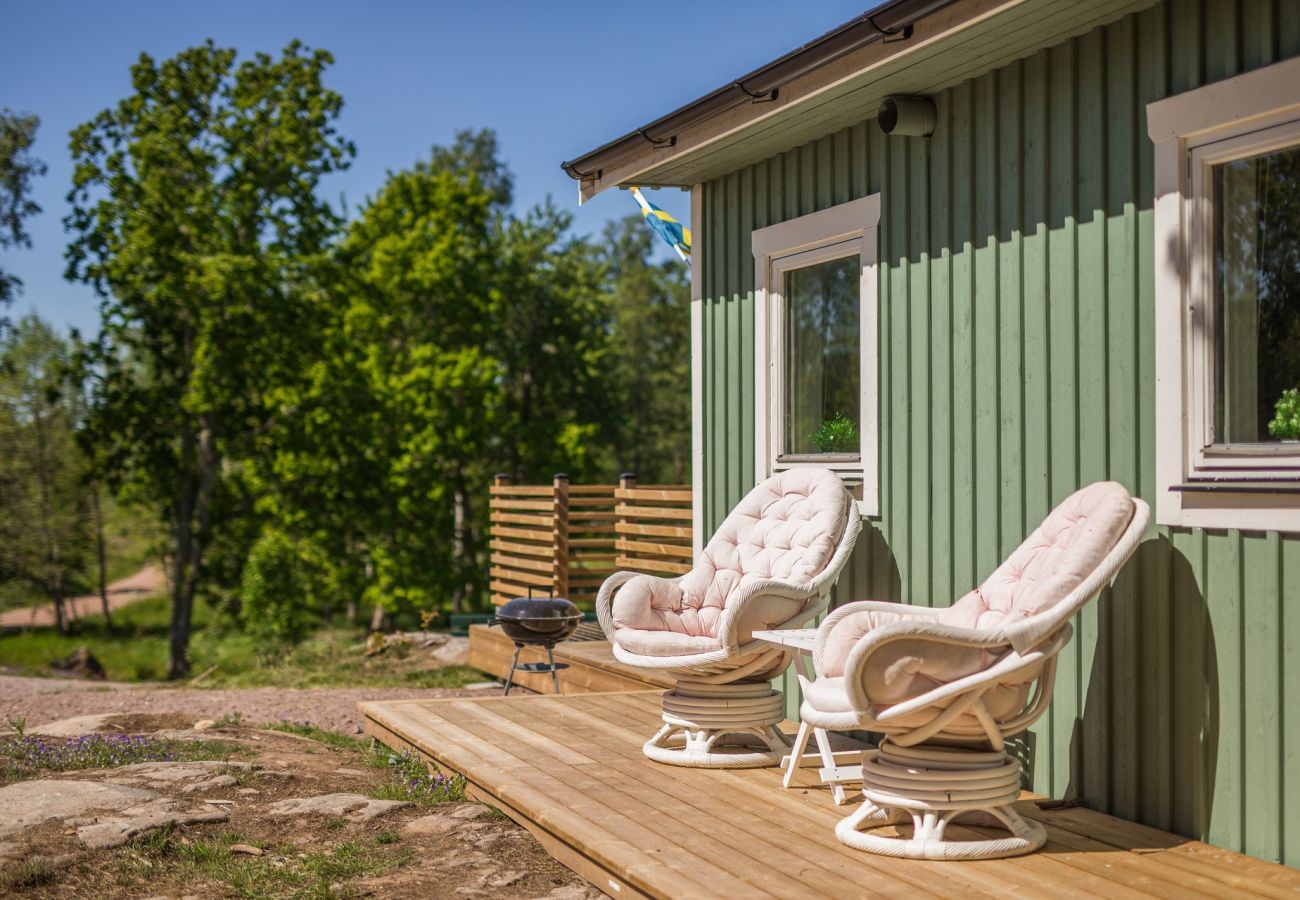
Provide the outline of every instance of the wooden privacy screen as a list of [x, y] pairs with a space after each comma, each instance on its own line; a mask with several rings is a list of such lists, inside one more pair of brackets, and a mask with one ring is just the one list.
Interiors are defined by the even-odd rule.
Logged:
[[691, 562], [691, 489], [683, 486], [637, 486], [635, 476], [624, 476], [618, 485], [570, 485], [567, 476], [557, 474], [551, 485], [511, 485], [507, 477], [498, 475], [490, 489], [490, 593], [494, 605], [522, 596], [563, 596], [578, 602], [593, 601], [603, 580], [617, 568], [674, 575], [689, 570]]

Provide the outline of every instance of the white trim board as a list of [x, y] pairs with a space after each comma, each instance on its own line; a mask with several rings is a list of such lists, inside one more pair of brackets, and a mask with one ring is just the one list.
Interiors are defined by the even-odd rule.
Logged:
[[[1300, 477], [1277, 478], [1273, 485], [1253, 483], [1215, 490], [1198, 468], [1205, 461], [1208, 440], [1205, 431], [1212, 389], [1205, 373], [1206, 341], [1213, 340], [1213, 322], [1197, 322], [1212, 308], [1206, 255], [1209, 244], [1201, 233], [1207, 220], [1204, 173], [1193, 170], [1215, 158], [1202, 148], [1300, 119], [1300, 57], [1156, 101], [1147, 107], [1148, 133], [1154, 145], [1155, 352], [1156, 356], [1156, 523], [1180, 527], [1235, 528], [1254, 530], [1300, 531], [1300, 495], [1274, 493], [1276, 482], [1300, 487]], [[1218, 453], [1218, 477], [1231, 477], [1232, 453]], [[1248, 473], [1250, 459], [1242, 453], [1239, 469]], [[1200, 473], [1200, 485], [1188, 485]]]
[[780, 378], [782, 353], [779, 325], [781, 297], [770, 281], [774, 265], [794, 255], [842, 244], [854, 243], [841, 256], [856, 252], [860, 261], [860, 459], [851, 469], [862, 478], [862, 498], [858, 501], [859, 513], [865, 516], [879, 515], [878, 449], [879, 445], [878, 382], [878, 231], [881, 209], [879, 193], [753, 231], [751, 241], [755, 270], [755, 325], [754, 346], [755, 368], [755, 480], [762, 480], [778, 468], [776, 425], [781, 416], [772, 414], [773, 397], [781, 395], [773, 380]]

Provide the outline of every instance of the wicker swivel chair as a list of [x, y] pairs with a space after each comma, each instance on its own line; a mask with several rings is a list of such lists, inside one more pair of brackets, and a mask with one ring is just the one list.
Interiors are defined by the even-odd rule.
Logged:
[[615, 573], [604, 582], [596, 598], [599, 620], [620, 662], [677, 675], [677, 686], [663, 696], [663, 726], [642, 748], [649, 758], [672, 765], [719, 768], [776, 766], [789, 748], [776, 726], [784, 719], [783, 697], [769, 685], [792, 661], [788, 650], [752, 640], [754, 630], [800, 627], [826, 608], [833, 584], [849, 557], [862, 524], [853, 499], [837, 474], [825, 469], [801, 469], [777, 474], [754, 488], [725, 520], [688, 573], [672, 579], [628, 572]]
[[[801, 679], [804, 697], [794, 755], [802, 754], [810, 729], [865, 730], [885, 735], [878, 749], [865, 752], [862, 767], [864, 804], [836, 826], [837, 838], [849, 846], [885, 855], [929, 859], [997, 858], [1031, 852], [1042, 846], [1046, 836], [1041, 824], [1020, 817], [1010, 805], [1020, 792], [1021, 763], [1004, 752], [1005, 739], [1024, 731], [1046, 711], [1052, 697], [1057, 655], [1071, 638], [1070, 618], [1109, 583], [1138, 546], [1149, 518], [1149, 507], [1115, 482], [1091, 484], [1067, 498], [985, 582], [946, 609], [871, 602], [851, 603], [832, 612], [819, 627], [814, 652], [815, 683]], [[948, 841], [944, 837], [945, 826], [962, 816], [967, 823], [1005, 826], [1011, 836], [977, 841]], [[861, 830], [911, 820], [911, 838], [894, 838]]]

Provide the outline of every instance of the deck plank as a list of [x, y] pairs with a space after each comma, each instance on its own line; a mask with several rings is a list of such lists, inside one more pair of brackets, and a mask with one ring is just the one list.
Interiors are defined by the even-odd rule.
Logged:
[[[1115, 900], [1133, 897], [1276, 896], [1300, 892], [1300, 872], [1081, 809], [1041, 810], [1028, 798], [1018, 806], [1048, 827], [1049, 841], [1041, 853], [1015, 859], [972, 862], [895, 860], [854, 851], [836, 842], [832, 828], [853, 806], [836, 807], [811, 768], [799, 771], [793, 789], [782, 790], [777, 769], [704, 770], [664, 766], [645, 759], [639, 746], [659, 723], [659, 691], [469, 699], [387, 701], [361, 704], [369, 732], [393, 748], [415, 750], [437, 765], [466, 776], [471, 794], [493, 804], [531, 831], [551, 854], [611, 895], [663, 897], [767, 897], [942, 894], [968, 896], [1095, 896]], [[975, 829], [954, 828], [953, 836], [978, 834]]]

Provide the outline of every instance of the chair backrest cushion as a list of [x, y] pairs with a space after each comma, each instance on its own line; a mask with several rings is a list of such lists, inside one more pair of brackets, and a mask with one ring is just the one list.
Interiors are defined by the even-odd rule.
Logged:
[[[1030, 536], [977, 588], [963, 597], [941, 615], [943, 623], [969, 628], [986, 629], [1006, 627], [1013, 622], [1049, 612], [1094, 572], [1120, 540], [1133, 518], [1135, 506], [1126, 488], [1115, 482], [1097, 482], [1082, 488], [1062, 501]], [[1062, 621], [1074, 610], [1061, 610]]]
[[746, 585], [757, 580], [776, 579], [802, 586], [810, 584], [827, 568], [844, 534], [854, 502], [839, 476], [826, 469], [799, 469], [778, 473], [755, 487], [731, 512], [703, 550], [693, 569], [680, 579], [680, 608], [660, 611], [661, 627], [693, 635], [716, 637], [719, 619], [728, 602]]

